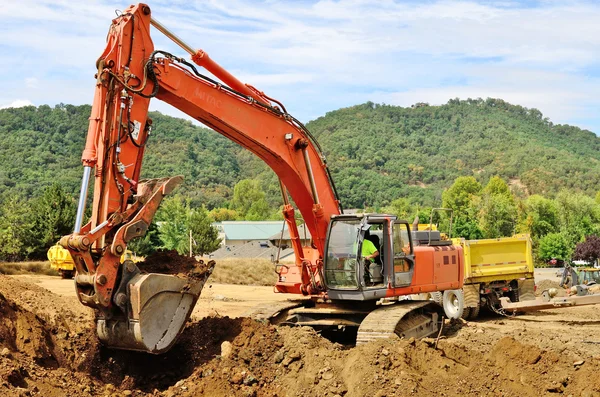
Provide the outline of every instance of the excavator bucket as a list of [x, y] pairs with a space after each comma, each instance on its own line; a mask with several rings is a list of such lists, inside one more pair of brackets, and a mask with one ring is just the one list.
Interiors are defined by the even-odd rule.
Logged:
[[184, 276], [153, 273], [143, 274], [135, 267], [134, 274], [127, 283], [126, 292], [117, 293], [115, 298], [118, 304], [126, 306], [127, 318], [112, 318], [100, 317], [97, 321], [97, 333], [102, 343], [111, 348], [140, 351], [156, 354], [164, 353], [172, 347], [184, 328], [186, 323], [190, 316], [206, 281], [212, 272], [215, 262], [211, 260], [205, 269], [196, 269]]

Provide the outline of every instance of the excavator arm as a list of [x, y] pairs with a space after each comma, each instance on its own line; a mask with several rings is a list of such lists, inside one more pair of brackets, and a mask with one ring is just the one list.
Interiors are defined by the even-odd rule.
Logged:
[[[181, 331], [198, 297], [205, 279], [186, 279], [156, 274], [144, 275], [131, 263], [119, 263], [129, 241], [145, 234], [162, 199], [182, 181], [181, 177], [147, 181], [139, 181], [145, 146], [151, 133], [152, 121], [148, 116], [148, 107], [152, 97], [166, 102], [254, 153], [272, 168], [279, 178], [284, 202], [284, 216], [290, 231], [297, 263], [276, 286], [278, 291], [308, 295], [324, 295], [323, 262], [326, 235], [330, 217], [341, 213], [341, 208], [323, 156], [317, 143], [303, 125], [287, 113], [284, 106], [253, 87], [242, 83], [215, 62], [203, 50], [194, 50], [153, 18], [147, 4], [131, 6], [112, 22], [104, 51], [97, 62], [96, 88], [85, 148], [82, 157], [84, 173], [74, 234], [62, 238], [61, 244], [71, 252], [77, 269], [76, 288], [81, 302], [99, 311], [98, 333], [104, 342], [115, 347], [160, 353], [169, 348]], [[154, 48], [149, 26], [154, 26], [191, 54], [191, 62]], [[313, 242], [309, 248], [301, 245], [288, 193], [300, 212], [312, 236]], [[90, 222], [83, 224], [89, 179], [94, 175], [93, 205]], [[213, 75], [215, 79], [201, 73], [196, 66], [200, 66]]]

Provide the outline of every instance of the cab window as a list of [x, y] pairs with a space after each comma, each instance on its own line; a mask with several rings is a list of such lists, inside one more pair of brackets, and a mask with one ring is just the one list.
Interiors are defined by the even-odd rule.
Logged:
[[358, 286], [356, 272], [357, 265], [358, 241], [358, 237], [360, 229], [360, 222], [357, 220], [334, 220], [330, 230], [325, 265], [325, 277], [327, 285], [336, 288], [343, 288], [356, 289]]

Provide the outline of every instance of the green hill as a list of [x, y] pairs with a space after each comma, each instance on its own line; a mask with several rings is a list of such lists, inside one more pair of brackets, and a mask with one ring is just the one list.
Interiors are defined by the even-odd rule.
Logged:
[[[59, 105], [53, 108], [47, 106], [0, 109], [0, 200], [13, 194], [29, 198], [37, 195], [46, 187], [57, 181], [76, 196], [81, 182], [82, 168], [80, 160], [85, 141], [91, 106]], [[145, 178], [180, 175], [184, 175], [186, 184], [179, 190], [199, 203], [204, 203], [211, 207], [224, 205], [240, 175], [239, 163], [236, 157], [241, 148], [211, 130], [197, 127], [188, 121], [163, 115], [157, 112], [151, 112], [150, 116], [154, 121], [152, 134], [147, 145], [142, 174]]]
[[504, 178], [518, 195], [537, 194], [552, 196], [562, 188], [594, 195], [600, 185], [600, 140], [594, 133], [566, 125], [554, 125], [537, 110], [509, 104], [497, 99], [463, 101], [451, 100], [444, 106], [429, 106], [422, 104], [413, 108], [406, 108], [368, 103], [331, 112], [307, 125], [324, 148], [341, 196], [351, 206], [381, 206], [398, 197], [410, 197], [414, 201], [432, 205], [441, 203], [441, 191], [450, 185], [456, 177], [472, 175], [481, 182], [487, 182], [491, 176], [498, 175]]
[[[509, 104], [497, 99], [463, 101], [453, 100], [442, 106], [421, 105], [409, 108], [368, 103], [331, 112], [307, 124], [324, 148], [337, 186], [345, 207], [380, 207], [399, 197], [409, 197], [411, 201], [427, 205], [441, 204], [441, 193], [457, 176], [473, 175], [484, 184], [494, 174], [508, 180], [517, 195], [538, 194], [553, 196], [561, 187], [594, 195], [600, 182], [600, 140], [594, 133], [566, 125], [554, 125], [537, 110]], [[15, 195], [29, 198], [37, 195], [47, 186], [58, 181], [76, 196], [82, 174], [80, 160], [91, 106], [57, 105], [0, 110], [0, 201]], [[205, 204], [210, 208], [226, 205], [236, 182], [244, 178], [260, 178], [272, 206], [277, 207], [280, 199], [274, 175], [262, 162], [240, 147], [210, 130], [194, 126], [191, 122], [152, 112], [154, 126], [144, 162], [143, 177], [155, 177], [181, 174], [185, 176], [185, 185], [178, 190], [191, 198], [195, 204]]]

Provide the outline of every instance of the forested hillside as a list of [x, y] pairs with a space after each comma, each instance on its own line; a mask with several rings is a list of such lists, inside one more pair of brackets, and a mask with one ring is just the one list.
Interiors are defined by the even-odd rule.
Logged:
[[592, 132], [565, 125], [554, 125], [537, 110], [509, 104], [497, 99], [463, 101], [451, 100], [445, 106], [429, 106], [421, 104], [413, 108], [405, 108], [369, 103], [331, 112], [308, 125], [326, 151], [328, 160], [342, 197], [352, 206], [381, 206], [398, 197], [409, 197], [414, 201], [430, 205], [439, 204], [442, 190], [450, 186], [456, 177], [472, 175], [483, 184], [496, 174], [507, 180], [517, 195], [538, 194], [553, 197], [562, 188], [594, 195], [600, 185], [600, 139]]
[[[494, 174], [506, 179], [517, 196], [536, 194], [552, 197], [562, 188], [593, 195], [600, 185], [600, 139], [592, 132], [565, 125], [554, 125], [537, 110], [509, 104], [497, 99], [452, 101], [442, 106], [419, 105], [409, 108], [368, 103], [331, 112], [307, 125], [323, 146], [345, 207], [381, 207], [402, 196], [420, 205], [441, 204], [441, 193], [459, 176], [473, 176], [481, 183], [486, 183]], [[26, 199], [38, 196], [43, 189], [56, 181], [74, 195], [79, 187], [81, 172], [80, 157], [84, 142], [90, 110], [89, 106], [60, 105], [53, 108], [46, 106], [0, 110], [0, 201], [15, 196]], [[235, 183], [242, 179], [259, 179], [271, 208], [276, 209], [280, 200], [275, 177], [260, 161], [238, 146], [210, 130], [194, 126], [190, 122], [153, 112], [154, 128], [148, 144], [143, 176], [154, 177], [181, 174], [185, 176], [185, 185], [178, 190], [196, 205], [204, 204], [208, 209], [227, 206], [232, 196]]]
[[[69, 192], [77, 195], [81, 181], [82, 169], [80, 158], [84, 146], [91, 106], [60, 105], [53, 108], [48, 106], [1, 109], [0, 114], [0, 201], [14, 195], [24, 199], [39, 196], [44, 188], [58, 182]], [[210, 130], [197, 127], [188, 121], [151, 112], [154, 127], [146, 149], [142, 176], [147, 178], [180, 175], [184, 175], [185, 185], [179, 190], [199, 204], [205, 204], [209, 207], [224, 205], [240, 175], [239, 163], [236, 156], [240, 150], [238, 146]]]

